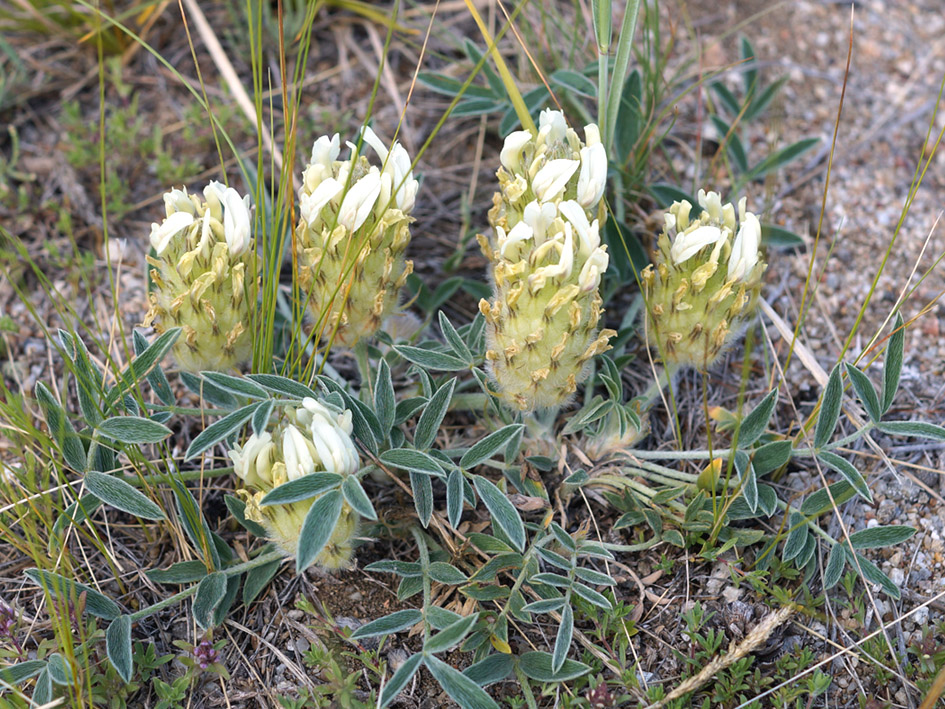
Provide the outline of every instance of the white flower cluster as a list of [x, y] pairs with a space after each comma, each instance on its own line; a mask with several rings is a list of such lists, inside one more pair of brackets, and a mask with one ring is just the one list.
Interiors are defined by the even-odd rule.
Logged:
[[339, 414], [312, 398], [305, 398], [301, 406], [289, 412], [291, 421], [278, 426], [273, 433], [252, 434], [242, 446], [236, 446], [229, 454], [233, 462], [236, 475], [247, 485], [262, 491], [316, 472], [327, 472], [350, 476], [359, 470], [359, 457], [351, 437], [352, 429], [351, 412], [347, 410]]
[[323, 211], [327, 206], [337, 218], [337, 222], [351, 232], [358, 230], [373, 212], [378, 219], [391, 206], [406, 214], [412, 210], [419, 185], [412, 175], [410, 158], [405, 149], [396, 141], [389, 150], [369, 126], [362, 127], [363, 141], [375, 150], [381, 161], [381, 168], [365, 165], [359, 158], [357, 146], [349, 142], [350, 158], [339, 163], [340, 143], [338, 133], [329, 138], [326, 134], [314, 142], [310, 163], [303, 175], [303, 186], [299, 194], [301, 217], [310, 228], [315, 228], [319, 221], [330, 222], [329, 214]]
[[203, 191], [205, 204], [201, 204], [197, 198], [187, 193], [186, 189], [173, 189], [164, 195], [166, 218], [161, 224], [152, 224], [150, 241], [157, 255], [161, 256], [171, 244], [180, 240], [175, 238], [190, 230], [195, 224], [199, 224], [199, 239], [195, 246], [202, 251], [211, 251], [213, 241], [222, 239], [227, 245], [231, 257], [241, 256], [250, 247], [251, 227], [249, 196], [241, 197], [235, 189], [227, 187], [216, 181], [211, 181]]
[[[508, 193], [510, 197], [527, 194], [528, 188], [540, 204], [570, 196], [569, 186], [573, 191], [573, 199], [586, 210], [595, 212], [605, 190], [607, 175], [607, 158], [598, 127], [594, 124], [585, 125], [585, 144], [581, 144], [575, 132], [568, 127], [562, 112], [546, 108], [540, 115], [538, 136], [527, 130], [513, 132], [506, 139], [499, 158], [503, 168], [514, 177]], [[579, 176], [575, 185], [570, 184], [576, 172]]]
[[681, 265], [709, 246], [713, 247], [706, 264], [713, 265], [709, 270], [714, 271], [724, 246], [729, 243], [731, 247], [727, 270], [727, 281], [746, 280], [760, 259], [761, 227], [758, 218], [746, 208], [747, 201], [744, 196], [739, 200], [738, 209], [741, 223], [736, 223], [735, 207], [729, 202], [723, 206], [719, 193], [699, 190], [698, 201], [706, 213], [700, 219], [690, 220], [691, 204], [685, 200], [676, 204], [664, 215], [666, 231], [675, 233], [670, 251], [672, 262]]

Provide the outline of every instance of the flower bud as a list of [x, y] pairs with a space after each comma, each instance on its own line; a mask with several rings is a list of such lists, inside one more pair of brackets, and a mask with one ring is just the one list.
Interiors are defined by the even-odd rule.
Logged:
[[350, 347], [364, 337], [372, 335], [396, 306], [399, 290], [412, 270], [412, 263], [403, 259], [410, 237], [409, 226], [418, 186], [412, 174], [410, 157], [397, 141], [389, 150], [370, 128], [364, 126], [362, 133], [364, 143], [376, 152], [381, 162], [380, 167], [373, 165], [349, 142], [351, 154], [348, 160], [338, 162], [338, 136], [318, 138], [313, 146], [312, 161], [305, 169], [299, 196], [301, 218], [296, 228], [299, 280], [316, 322], [317, 336]]
[[[312, 398], [305, 398], [302, 407], [284, 409], [285, 419], [277, 424], [272, 431], [250, 436], [242, 446], [237, 445], [229, 453], [236, 474], [245, 485], [238, 492], [246, 502], [245, 517], [263, 525], [272, 541], [287, 555], [295, 555], [302, 526], [309, 511], [318, 497], [282, 505], [260, 506], [260, 502], [270, 490], [286, 482], [316, 473], [327, 472], [347, 476], [357, 474], [361, 462], [351, 437], [352, 426], [350, 411], [337, 412]], [[345, 502], [340, 516], [325, 548], [315, 559], [315, 563], [324, 568], [332, 569], [346, 566], [351, 558], [359, 520], [357, 513]]]
[[258, 283], [256, 276], [256, 256], [252, 240], [249, 202], [236, 191], [213, 181], [203, 190], [203, 199], [175, 188], [164, 195], [166, 217], [161, 224], [152, 224], [150, 239], [155, 255], [147, 257], [153, 286], [149, 294], [150, 308], [143, 325], [152, 324], [159, 333], [171, 327], [182, 327], [182, 332], [173, 349], [173, 356], [182, 370], [193, 372], [208, 370], [228, 370], [248, 360], [252, 353], [251, 326], [251, 310], [255, 306]]
[[685, 201], [674, 203], [666, 214], [653, 264], [644, 270], [642, 279], [647, 302], [647, 336], [650, 344], [668, 364], [696, 367], [703, 371], [711, 365], [753, 315], [766, 265], [760, 252], [761, 232], [760, 223], [755, 215], [747, 211], [745, 197], [739, 203], [740, 223], [736, 218], [735, 208], [731, 203], [723, 205], [719, 193], [699, 191], [699, 202], [704, 211], [695, 219], [691, 218], [692, 205]]

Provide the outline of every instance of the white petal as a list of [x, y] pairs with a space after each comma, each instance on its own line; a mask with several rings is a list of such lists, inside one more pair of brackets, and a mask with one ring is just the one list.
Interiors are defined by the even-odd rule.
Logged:
[[696, 228], [689, 232], [677, 235], [671, 248], [671, 257], [674, 263], [681, 264], [685, 262], [706, 246], [715, 243], [722, 238], [722, 230], [714, 226], [704, 225]]
[[501, 227], [497, 227], [497, 231], [499, 235], [498, 241], [500, 257], [506, 258], [509, 247], [532, 238], [534, 233], [532, 227], [524, 221], [520, 221], [506, 234]]
[[562, 140], [565, 136], [567, 131], [567, 125], [563, 112], [553, 109], [545, 109], [540, 113], [539, 128], [539, 138], [543, 138], [545, 143], [553, 142]]
[[577, 200], [583, 207], [588, 208], [595, 207], [603, 196], [606, 187], [607, 171], [607, 161], [606, 152], [603, 145], [599, 142], [591, 146], [582, 148], [580, 152], [581, 160], [581, 168], [577, 188]]
[[526, 130], [511, 132], [506, 138], [502, 149], [500, 153], [500, 163], [508, 172], [516, 172], [520, 170], [521, 166], [521, 157], [522, 151], [527, 144], [532, 140], [533, 136], [531, 132]]
[[176, 212], [187, 212], [193, 215], [196, 213], [196, 209], [185, 188], [183, 190], [175, 188], [164, 194], [163, 199], [165, 206], [166, 216], [170, 216]]
[[580, 165], [579, 160], [561, 159], [556, 159], [548, 162], [540, 169], [533, 180], [532, 187], [537, 198], [542, 202], [551, 201], [560, 195], [564, 190], [567, 184]]
[[747, 276], [758, 262], [759, 250], [761, 238], [761, 229], [759, 221], [755, 215], [749, 212], [744, 217], [741, 227], [735, 237], [728, 267], [728, 280], [740, 280]]
[[380, 173], [373, 167], [371, 172], [364, 176], [355, 184], [350, 187], [343, 199], [339, 210], [338, 221], [352, 232], [360, 228], [372, 211], [380, 193], [381, 187]]
[[248, 205], [248, 198], [242, 198], [234, 188], [227, 188], [223, 194], [224, 216], [224, 236], [231, 255], [238, 256], [245, 252], [249, 247], [251, 228], [250, 213]]
[[340, 144], [339, 135], [336, 133], [330, 138], [326, 135], [320, 137], [314, 142], [312, 150], [310, 163], [314, 165], [320, 165], [328, 169], [330, 175], [332, 168], [332, 164], [337, 158], [340, 152]]
[[195, 220], [193, 214], [186, 212], [175, 212], [165, 219], [160, 225], [156, 224], [152, 224], [152, 229], [150, 237], [151, 244], [157, 255], [161, 255], [175, 236], [192, 225]]
[[567, 200], [560, 203], [559, 208], [564, 217], [572, 224], [578, 235], [581, 245], [579, 251], [582, 257], [587, 258], [600, 245], [599, 224], [596, 218], [593, 223], [589, 222], [585, 211], [579, 203], [573, 200]]
[[595, 124], [592, 123], [585, 126], [584, 130], [585, 136], [585, 142], [586, 146], [590, 147], [601, 143], [600, 132], [599, 127]]
[[722, 205], [720, 193], [715, 192], [706, 192], [701, 188], [698, 194], [698, 202], [706, 211], [711, 219], [716, 220], [722, 220]]
[[309, 448], [309, 443], [301, 432], [294, 425], [290, 424], [286, 427], [286, 431], [283, 441], [283, 452], [287, 475], [290, 481], [312, 473], [315, 469], [315, 461]]
[[608, 267], [609, 263], [609, 253], [603, 248], [599, 248], [592, 253], [590, 257], [585, 263], [579, 277], [579, 286], [583, 292], [589, 292], [597, 289], [600, 283], [601, 277]]
[[300, 197], [300, 212], [302, 217], [310, 227], [319, 216], [321, 211], [343, 188], [343, 184], [333, 178], [328, 178], [319, 184], [317, 188], [310, 194], [303, 193]]
[[382, 163], [386, 162], [388, 155], [388, 149], [384, 143], [369, 126], [362, 126], [361, 132], [364, 142], [373, 148], [378, 155]]

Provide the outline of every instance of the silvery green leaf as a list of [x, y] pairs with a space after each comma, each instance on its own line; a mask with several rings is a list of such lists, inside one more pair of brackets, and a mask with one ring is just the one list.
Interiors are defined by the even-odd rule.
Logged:
[[53, 683], [60, 686], [70, 686], [73, 682], [73, 670], [69, 661], [58, 652], [54, 652], [47, 657], [47, 670]]
[[469, 369], [471, 365], [456, 356], [429, 349], [404, 345], [394, 346], [396, 352], [412, 363], [424, 368], [442, 371], [460, 371]]
[[590, 603], [605, 610], [612, 610], [613, 606], [609, 599], [600, 593], [581, 583], [576, 582], [572, 584], [571, 588], [574, 593]]
[[471, 365], [473, 360], [472, 354], [466, 343], [443, 312], [442, 310], [438, 314], [438, 319], [441, 331], [454, 354], [460, 359]]
[[377, 519], [377, 515], [369, 498], [365, 492], [359, 480], [354, 475], [349, 475], [344, 479], [341, 489], [345, 499], [355, 512], [365, 519], [373, 521]]
[[318, 399], [318, 394], [308, 386], [279, 375], [259, 373], [260, 374], [249, 374], [245, 377], [266, 389], [277, 394], [284, 396], [289, 399], [300, 401], [307, 397]]
[[430, 672], [447, 694], [461, 707], [467, 707], [471, 709], [498, 709], [496, 702], [481, 688], [471, 679], [434, 656], [425, 656], [425, 662]]
[[342, 510], [343, 497], [341, 492], [337, 490], [332, 490], [316, 500], [308, 511], [299, 534], [299, 538], [296, 556], [296, 572], [300, 573], [310, 566], [324, 549], [335, 530]]
[[552, 671], [557, 672], [561, 670], [570, 648], [573, 635], [573, 611], [570, 605], [566, 604], [562, 610], [552, 657]]
[[110, 623], [106, 631], [106, 652], [109, 660], [120, 676], [126, 683], [131, 682], [133, 671], [131, 632], [131, 618], [127, 615], [121, 615]]
[[368, 623], [356, 629], [352, 635], [352, 639], [359, 639], [389, 635], [406, 630], [420, 622], [423, 616], [420, 610], [414, 609], [405, 609], [382, 617]]
[[752, 513], [757, 512], [759, 502], [758, 499], [758, 492], [757, 477], [747, 453], [739, 449], [735, 454], [734, 464], [737, 472], [742, 482], [741, 492], [747, 505]]
[[591, 668], [586, 664], [571, 660], [565, 660], [558, 672], [553, 670], [553, 656], [546, 652], [537, 651], [523, 654], [519, 659], [519, 666], [523, 673], [531, 679], [542, 682], [561, 682], [576, 678], [589, 672]]
[[84, 472], [86, 468], [86, 454], [81, 442], [60, 404], [46, 386], [40, 380], [35, 387], [35, 396], [41, 407], [50, 433], [59, 444], [65, 461], [69, 467], [78, 472]]
[[433, 628], [438, 630], [442, 630], [463, 618], [457, 613], [435, 605], [431, 605], [427, 610], [427, 619]]
[[769, 443], [758, 448], [753, 452], [752, 459], [752, 464], [755, 471], [758, 476], [763, 476], [768, 473], [781, 467], [790, 460], [793, 446], [791, 440], [783, 440]]
[[158, 443], [173, 433], [169, 428], [158, 422], [145, 418], [130, 416], [119, 416], [106, 419], [100, 422], [96, 428], [97, 432], [106, 437], [122, 443], [133, 444], [139, 444]]
[[809, 534], [806, 540], [803, 548], [801, 552], [794, 560], [795, 566], [799, 569], [804, 569], [813, 557], [817, 547], [817, 541], [813, 534]]
[[864, 579], [871, 583], [877, 584], [891, 597], [898, 600], [901, 596], [900, 589], [893, 583], [889, 577], [878, 568], [875, 564], [865, 557], [856, 552], [856, 564], [852, 560], [852, 553], [844, 546], [844, 551], [852, 569], [856, 570], [858, 565]]
[[382, 357], [378, 366], [374, 389], [374, 408], [380, 426], [381, 439], [385, 440], [389, 435], [394, 423], [396, 412], [396, 402], [390, 368], [387, 362]]
[[414, 442], [417, 449], [425, 450], [432, 446], [452, 398], [456, 383], [456, 379], [452, 378], [438, 388], [426, 406], [418, 421], [414, 436]]
[[429, 454], [421, 451], [407, 448], [386, 450], [378, 456], [382, 462], [393, 467], [412, 472], [444, 478], [446, 474], [441, 464]]
[[199, 582], [194, 598], [192, 608], [193, 617], [200, 628], [207, 629], [213, 626], [213, 612], [223, 600], [227, 590], [227, 575], [221, 571], [214, 571]]
[[173, 346], [181, 332], [180, 328], [175, 327], [167, 330], [156, 338], [150, 345], [130, 362], [128, 366], [121, 371], [116, 378], [118, 382], [109, 390], [106, 400], [110, 405], [116, 403], [122, 394], [132, 389], [160, 363]]
[[915, 528], [903, 525], [883, 525], [858, 531], [850, 534], [850, 542], [854, 549], [866, 549], [887, 547], [899, 544], [911, 538], [916, 532]]
[[562, 596], [555, 598], [538, 600], [528, 604], [523, 608], [526, 612], [539, 614], [542, 613], [549, 613], [557, 610], [563, 607], [568, 600]]
[[397, 403], [395, 410], [394, 426], [404, 423], [415, 415], [419, 411], [425, 408], [428, 402], [425, 397], [417, 396], [403, 399]]
[[882, 414], [879, 398], [873, 385], [869, 378], [861, 370], [847, 362], [846, 367], [847, 374], [859, 398], [871, 420], [876, 423], [880, 418]]
[[[160, 366], [155, 366], [147, 375], [147, 379], [158, 398], [161, 403], [166, 406], [173, 406], [176, 402], [175, 398], [166, 376]], [[138, 330], [133, 330], [133, 345], [136, 356], [139, 356], [148, 348], [149, 344], [143, 334]]]
[[887, 422], [881, 422], [876, 426], [882, 431], [890, 435], [926, 438], [941, 441], [945, 441], [945, 428], [934, 424], [918, 421], [889, 421]]
[[458, 468], [454, 468], [450, 473], [447, 480], [447, 490], [446, 494], [447, 510], [447, 514], [450, 525], [456, 529], [461, 521], [464, 501], [463, 486], [463, 479], [462, 474]]
[[164, 584], [185, 584], [198, 582], [208, 574], [205, 564], [197, 560], [188, 560], [175, 563], [166, 569], [150, 569], [145, 572], [146, 576], [154, 582]]
[[395, 699], [407, 685], [416, 673], [422, 661], [423, 657], [421, 653], [416, 653], [408, 658], [397, 670], [385, 686], [379, 699], [379, 707], [382, 709]]
[[575, 568], [576, 576], [585, 582], [596, 585], [612, 586], [616, 585], [616, 581], [610, 576], [604, 573], [583, 567]]
[[515, 548], [520, 551], [524, 550], [525, 542], [525, 530], [524, 525], [517, 511], [508, 498], [497, 486], [482, 476], [475, 476], [474, 483], [476, 490], [492, 517], [493, 524], [503, 531]]
[[52, 702], [53, 698], [53, 685], [48, 668], [44, 662], [44, 668], [37, 678], [31, 699], [33, 703], [40, 706], [44, 706]]
[[778, 401], [778, 389], [775, 388], [765, 396], [757, 406], [742, 419], [738, 435], [738, 443], [740, 448], [748, 448], [763, 434], [767, 427]]
[[759, 485], [759, 510], [767, 517], [772, 516], [777, 509], [777, 494], [774, 489], [769, 485]]
[[408, 474], [414, 499], [415, 507], [421, 524], [425, 529], [429, 524], [433, 510], [433, 502], [432, 483], [429, 475], [419, 473], [412, 470]]
[[841, 407], [843, 393], [839, 362], [831, 372], [821, 400], [821, 406], [814, 434], [814, 448], [821, 448], [829, 441], [832, 436], [837, 424]]
[[189, 460], [230, 436], [241, 428], [255, 413], [262, 403], [256, 402], [238, 409], [210, 425], [193, 439], [185, 455], [185, 460]]
[[805, 517], [813, 519], [828, 511], [832, 510], [834, 504], [839, 505], [856, 495], [856, 489], [846, 481], [842, 480], [829, 485], [827, 489], [816, 490], [801, 503], [801, 512]]
[[842, 576], [842, 573], [845, 565], [846, 557], [840, 544], [834, 543], [830, 549], [824, 573], [823, 582], [824, 589], [828, 590], [837, 584]]
[[460, 466], [467, 470], [472, 468], [491, 457], [501, 449], [525, 427], [521, 424], [509, 424], [483, 438], [467, 450], [460, 460]]
[[151, 520], [162, 520], [166, 518], [160, 507], [142, 493], [127, 482], [119, 478], [94, 471], [89, 471], [85, 476], [86, 488], [104, 502], [118, 509], [141, 518]]
[[252, 417], [252, 429], [254, 434], [260, 436], [266, 431], [274, 406], [274, 401], [269, 399], [262, 402], [255, 412]]
[[0, 681], [10, 685], [16, 685], [40, 673], [46, 666], [46, 662], [42, 660], [29, 660], [4, 667], [0, 670]]
[[365, 568], [366, 571], [380, 572], [385, 573], [393, 573], [402, 577], [423, 577], [422, 566], [416, 562], [407, 562], [392, 560], [383, 560], [369, 564]]
[[247, 378], [233, 376], [225, 373], [212, 371], [201, 372], [202, 377], [217, 387], [234, 394], [255, 399], [264, 399], [268, 398], [268, 394], [266, 390], [258, 384]]
[[241, 580], [241, 574], [233, 574], [227, 577], [226, 587], [224, 597], [214, 610], [212, 614], [212, 623], [214, 627], [218, 626], [225, 622], [227, 616], [238, 594]]
[[804, 549], [809, 534], [806, 522], [802, 516], [796, 513], [791, 513], [788, 524], [788, 532], [782, 553], [782, 558], [785, 563], [797, 557]]
[[478, 620], [478, 614], [474, 614], [461, 618], [432, 637], [425, 643], [423, 648], [425, 653], [435, 653], [444, 652], [454, 647], [463, 640]]
[[503, 653], [494, 653], [465, 669], [463, 673], [481, 687], [500, 681], [508, 677], [514, 668], [514, 657]]
[[182, 383], [193, 393], [199, 397], [201, 401], [209, 403], [226, 410], [233, 410], [237, 405], [236, 397], [229, 392], [217, 386], [211, 382], [192, 373], [181, 370], [178, 375]]
[[89, 586], [52, 572], [35, 568], [25, 570], [25, 575], [38, 585], [46, 589], [60, 600], [67, 601], [75, 601], [82, 592], [86, 593], [85, 611], [90, 614], [101, 619], [110, 621], [121, 614], [121, 607], [114, 601]]
[[882, 413], [885, 414], [889, 409], [895, 397], [899, 384], [903, 361], [904, 337], [904, 325], [901, 313], [897, 313], [895, 325], [887, 347], [884, 369], [884, 377], [882, 391]]
[[459, 585], [467, 582], [468, 578], [465, 574], [454, 566], [445, 562], [438, 561], [430, 563], [429, 574], [432, 579], [440, 583], [448, 585]]
[[825, 465], [838, 472], [852, 485], [858, 494], [868, 502], [872, 502], [872, 494], [865, 480], [852, 464], [844, 458], [829, 451], [822, 451], [817, 454], [817, 458]]

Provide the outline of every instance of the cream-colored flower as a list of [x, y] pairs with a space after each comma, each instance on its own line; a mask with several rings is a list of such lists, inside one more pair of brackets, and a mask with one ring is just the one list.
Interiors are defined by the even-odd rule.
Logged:
[[347, 143], [351, 153], [348, 160], [338, 161], [338, 136], [318, 138], [313, 149], [311, 163], [306, 167], [299, 200], [301, 218], [295, 230], [300, 282], [311, 311], [315, 318], [316, 336], [349, 347], [360, 339], [374, 333], [396, 305], [398, 293], [413, 265], [403, 259], [410, 236], [409, 226], [419, 184], [412, 174], [410, 156], [397, 141], [390, 148], [367, 126], [361, 133], [364, 143], [381, 159], [380, 167], [371, 164], [367, 156], [352, 143]]
[[[359, 458], [351, 436], [352, 427], [350, 411], [337, 412], [314, 399], [305, 398], [302, 406], [282, 409], [280, 415], [285, 417], [268, 432], [251, 435], [242, 446], [236, 446], [228, 453], [234, 463], [234, 470], [246, 487], [237, 491], [246, 502], [245, 517], [264, 526], [270, 539], [285, 553], [291, 556], [296, 554], [301, 529], [308, 513], [318, 497], [287, 504], [260, 506], [260, 502], [274, 487], [315, 473], [330, 472], [345, 476], [357, 474], [359, 467]], [[325, 548], [315, 559], [316, 564], [328, 570], [347, 566], [352, 556], [359, 519], [353, 509], [346, 502]]]
[[704, 210], [695, 220], [690, 216], [691, 205], [684, 201], [674, 203], [665, 217], [654, 263], [643, 271], [642, 279], [647, 302], [647, 334], [650, 344], [666, 362], [675, 365], [690, 365], [705, 371], [743, 328], [753, 314], [761, 286], [762, 275], [766, 267], [760, 255], [761, 228], [756, 216], [747, 211], [745, 197], [739, 203], [740, 226], [737, 220], [735, 206], [729, 203], [723, 205], [719, 193], [699, 191], [699, 203]]
[[148, 256], [152, 287], [149, 294], [150, 308], [144, 322], [160, 332], [172, 327], [180, 327], [183, 331], [173, 347], [173, 355], [181, 369], [191, 372], [230, 369], [248, 360], [252, 352], [251, 327], [251, 311], [255, 307], [258, 284], [256, 276], [256, 255], [253, 246], [249, 201], [232, 188], [228, 188], [218, 182], [211, 182], [203, 191], [203, 198], [175, 188], [164, 195], [166, 217], [162, 223], [152, 225], [150, 240], [156, 256]]

